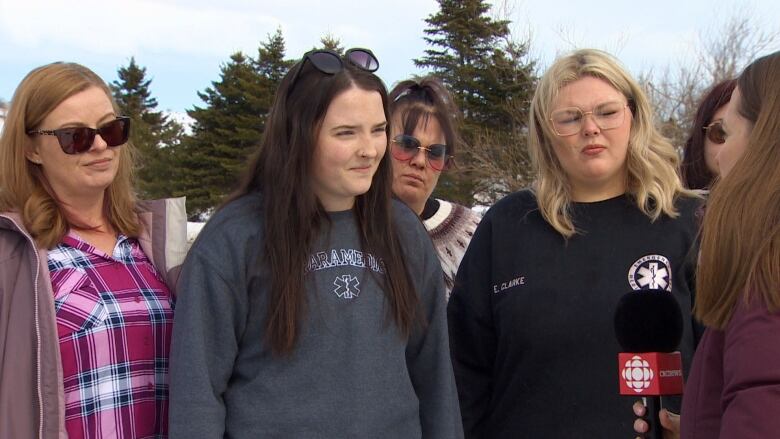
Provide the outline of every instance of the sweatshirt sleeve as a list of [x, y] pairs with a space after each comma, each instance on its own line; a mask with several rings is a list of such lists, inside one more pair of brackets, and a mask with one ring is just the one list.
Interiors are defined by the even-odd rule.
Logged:
[[447, 310], [452, 361], [456, 380], [465, 436], [476, 438], [486, 437], [485, 420], [491, 398], [493, 383], [492, 374], [496, 353], [496, 338], [492, 316], [490, 299], [491, 289], [491, 218], [489, 214], [480, 222], [461, 263]]
[[223, 438], [226, 412], [223, 397], [230, 379], [247, 308], [246, 287], [242, 284], [237, 267], [233, 272], [224, 272], [225, 264], [205, 250], [203, 245], [193, 249], [185, 262], [178, 286], [179, 296], [175, 311], [170, 363], [170, 403], [169, 434], [171, 438]]
[[780, 343], [777, 338], [780, 333], [780, 312], [770, 313], [763, 304], [758, 306], [759, 299], [754, 299], [749, 307], [740, 302], [726, 330], [723, 363], [724, 370], [722, 404], [723, 410], [720, 438], [761, 438], [776, 437], [780, 428], [780, 417], [777, 412], [780, 407], [780, 370], [777, 366], [780, 362]]
[[415, 258], [423, 264], [422, 282], [416, 283], [426, 323], [423, 327], [419, 325], [410, 338], [406, 351], [407, 366], [412, 384], [418, 397], [422, 438], [427, 439], [442, 438], [440, 439], [463, 438], [457, 394], [450, 358], [446, 318], [446, 304], [442, 269], [432, 245], [420, 224], [422, 248], [421, 255]]

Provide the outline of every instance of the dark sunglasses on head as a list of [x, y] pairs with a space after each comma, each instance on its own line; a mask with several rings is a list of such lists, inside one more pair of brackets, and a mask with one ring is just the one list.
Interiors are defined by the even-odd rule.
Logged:
[[47, 135], [56, 136], [60, 146], [64, 153], [69, 154], [76, 154], [86, 152], [92, 147], [96, 134], [99, 134], [109, 147], [114, 147], [122, 145], [126, 143], [129, 137], [130, 125], [130, 117], [118, 117], [114, 120], [106, 123], [96, 129], [87, 127], [70, 127], [51, 130], [34, 130], [26, 132], [29, 135]]
[[453, 156], [447, 154], [447, 146], [442, 144], [432, 144], [424, 148], [418, 139], [410, 135], [401, 134], [393, 138], [392, 156], [399, 161], [408, 161], [415, 157], [417, 153], [421, 150], [425, 152], [427, 162], [434, 170], [441, 171], [449, 165]]
[[726, 139], [726, 134], [723, 128], [721, 120], [718, 120], [702, 128], [706, 132], [706, 137], [711, 141], [716, 144], [721, 144], [725, 143]]
[[[304, 54], [297, 70], [291, 82], [289, 90], [292, 90], [297, 81], [306, 62], [308, 61], [321, 72], [330, 75], [336, 74], [344, 68], [342, 57], [337, 53], [331, 50], [324, 49], [310, 51]], [[353, 48], [346, 51], [343, 58], [355, 66], [363, 70], [370, 72], [375, 72], [379, 67], [378, 60], [370, 50], [362, 48]]]

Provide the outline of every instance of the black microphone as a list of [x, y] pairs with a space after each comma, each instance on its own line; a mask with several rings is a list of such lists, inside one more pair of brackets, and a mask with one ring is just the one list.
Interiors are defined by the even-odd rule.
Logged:
[[632, 291], [624, 295], [617, 304], [614, 319], [615, 333], [623, 352], [619, 354], [620, 394], [644, 397], [649, 396], [648, 419], [653, 439], [662, 439], [662, 429], [659, 416], [661, 406], [660, 395], [681, 395], [683, 388], [682, 363], [678, 347], [682, 338], [683, 324], [682, 314], [677, 300], [669, 291], [657, 289]]

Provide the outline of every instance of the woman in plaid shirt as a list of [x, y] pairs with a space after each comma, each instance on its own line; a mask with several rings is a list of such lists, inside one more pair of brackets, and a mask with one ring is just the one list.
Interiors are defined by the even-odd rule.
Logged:
[[[165, 219], [177, 214], [183, 219], [183, 200], [168, 200], [143, 206], [135, 200], [132, 185], [132, 146], [128, 143], [130, 119], [119, 115], [106, 83], [86, 67], [71, 63], [53, 63], [33, 70], [24, 79], [15, 93], [0, 142], [0, 283], [0, 433], [0, 437], [81, 438], [155, 438], [167, 436], [168, 360], [173, 312], [172, 303], [173, 268], [181, 261], [186, 237], [184, 227], [176, 228]], [[165, 247], [176, 239], [180, 247]]]

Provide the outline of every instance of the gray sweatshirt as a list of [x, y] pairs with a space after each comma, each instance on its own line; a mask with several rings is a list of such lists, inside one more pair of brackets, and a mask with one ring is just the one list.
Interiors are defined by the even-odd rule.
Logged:
[[398, 202], [393, 202], [393, 217], [402, 239], [405, 257], [428, 324], [405, 340], [386, 314], [386, 298], [375, 278], [385, 276], [383, 264], [376, 256], [362, 251], [352, 211], [331, 213], [332, 226], [317, 239], [305, 268], [308, 308], [294, 352], [288, 357], [274, 357], [264, 340], [269, 287], [268, 267], [257, 268], [263, 249], [262, 202], [258, 194], [236, 200], [217, 213], [204, 228], [186, 260], [179, 283], [171, 354], [170, 438], [462, 438], [462, 429], [448, 345], [442, 274], [439, 261], [422, 224], [410, 210]]

